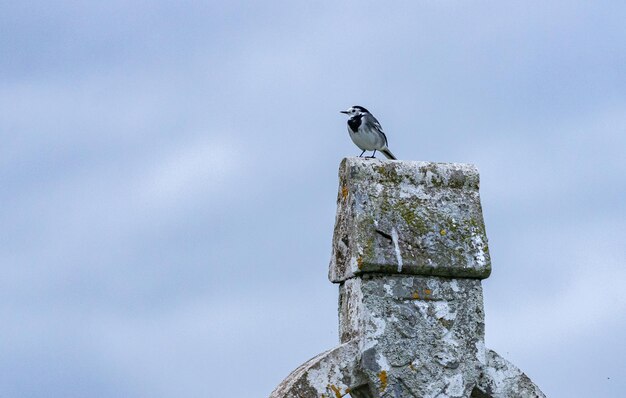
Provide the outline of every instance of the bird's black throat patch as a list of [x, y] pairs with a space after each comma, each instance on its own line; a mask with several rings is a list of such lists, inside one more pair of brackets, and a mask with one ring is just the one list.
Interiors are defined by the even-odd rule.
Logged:
[[363, 115], [355, 115], [348, 120], [348, 125], [351, 130], [352, 131], [356, 133], [358, 129], [361, 124]]

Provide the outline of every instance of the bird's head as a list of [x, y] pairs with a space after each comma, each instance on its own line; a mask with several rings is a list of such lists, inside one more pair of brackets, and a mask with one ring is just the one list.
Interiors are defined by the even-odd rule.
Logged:
[[355, 105], [344, 111], [339, 111], [352, 117], [359, 115], [368, 114], [369, 112], [368, 110], [361, 106]]

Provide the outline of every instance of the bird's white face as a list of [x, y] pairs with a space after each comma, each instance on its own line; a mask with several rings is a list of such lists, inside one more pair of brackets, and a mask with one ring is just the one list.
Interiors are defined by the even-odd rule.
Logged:
[[348, 109], [344, 111], [339, 111], [352, 117], [360, 114], [364, 114], [365, 112], [358, 108], [353, 106]]

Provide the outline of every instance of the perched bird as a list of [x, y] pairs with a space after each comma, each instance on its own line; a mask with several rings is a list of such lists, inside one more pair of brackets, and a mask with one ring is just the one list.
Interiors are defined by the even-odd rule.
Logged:
[[354, 143], [358, 147], [363, 151], [359, 156], [360, 158], [367, 151], [373, 151], [372, 158], [374, 158], [377, 150], [383, 153], [389, 159], [397, 159], [387, 147], [388, 143], [387, 138], [383, 131], [381, 126], [377, 119], [366, 109], [360, 106], [353, 106], [347, 110], [339, 112], [349, 115], [350, 117], [347, 123], [349, 135]]

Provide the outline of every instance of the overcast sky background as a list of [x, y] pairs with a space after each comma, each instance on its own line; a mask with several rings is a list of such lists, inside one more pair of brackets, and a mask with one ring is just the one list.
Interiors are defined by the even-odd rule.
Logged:
[[350, 142], [340, 110], [356, 104], [370, 108], [386, 129], [391, 150], [401, 159], [474, 163], [481, 171], [481, 194], [492, 259], [493, 275], [485, 282], [486, 344], [525, 371], [549, 397], [621, 397], [626, 389], [626, 27], [625, 1], [567, 1], [248, 2], [140, 1], [79, 2], [4, 1], [0, 11], [0, 397], [266, 397], [289, 372], [309, 358], [337, 345], [337, 287], [327, 280], [340, 160], [361, 152]]

